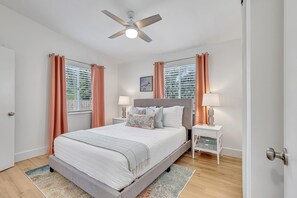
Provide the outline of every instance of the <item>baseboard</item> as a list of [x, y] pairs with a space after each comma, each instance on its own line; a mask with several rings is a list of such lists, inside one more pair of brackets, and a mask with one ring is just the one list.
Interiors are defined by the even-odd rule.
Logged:
[[[32, 158], [42, 155], [46, 154], [48, 150], [48, 149], [47, 145], [46, 147], [42, 147], [26, 151], [17, 153], [15, 155], [15, 162], [17, 162]], [[242, 158], [242, 150], [225, 147], [224, 146], [222, 151], [223, 155], [239, 158]]]
[[223, 147], [222, 153], [227, 156], [235, 157], [238, 158], [242, 158], [242, 150], [236, 149], [225, 147]]
[[15, 162], [17, 162], [21, 161], [35, 157], [46, 154], [48, 150], [48, 149], [47, 145], [46, 147], [42, 147], [26, 151], [17, 153], [15, 153]]

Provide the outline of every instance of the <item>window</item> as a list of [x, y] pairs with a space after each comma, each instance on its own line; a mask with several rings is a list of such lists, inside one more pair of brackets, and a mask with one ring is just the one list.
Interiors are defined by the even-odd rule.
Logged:
[[90, 68], [79, 67], [70, 65], [66, 65], [66, 90], [67, 104], [67, 108], [68, 112], [87, 111], [93, 110], [92, 109], [92, 104], [91, 99], [92, 101], [91, 95], [92, 97], [91, 80], [91, 72]]
[[188, 64], [184, 65], [167, 67], [164, 68], [164, 80], [165, 98], [172, 99], [183, 99], [181, 98], [190, 99], [195, 99], [195, 91], [196, 85], [195, 87], [196, 82], [195, 77], [195, 64]]

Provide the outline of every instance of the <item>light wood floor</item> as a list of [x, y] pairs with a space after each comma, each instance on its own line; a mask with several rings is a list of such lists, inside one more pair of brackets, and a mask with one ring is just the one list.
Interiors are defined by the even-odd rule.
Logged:
[[196, 152], [195, 159], [190, 158], [192, 153], [188, 152], [181, 157], [176, 163], [185, 166], [192, 168], [196, 170], [194, 174], [184, 190], [181, 194], [179, 198], [242, 198], [242, 164], [241, 159], [223, 156], [220, 161], [220, 165], [217, 166], [216, 155], [211, 155], [204, 153], [200, 153]]
[[[181, 194], [180, 198], [238, 198], [242, 197], [242, 179], [241, 175], [242, 169], [242, 165], [240, 159], [223, 156], [219, 167], [216, 163], [216, 156], [203, 153], [196, 153], [196, 158], [192, 160], [190, 152], [188, 152], [181, 157], [176, 163], [185, 166], [196, 169], [196, 171], [184, 190]], [[24, 174], [25, 171], [44, 165], [48, 163], [48, 158], [46, 155], [19, 162], [16, 165], [16, 166], [10, 169], [0, 172], [0, 198], [38, 198], [43, 196], [42, 194]]]

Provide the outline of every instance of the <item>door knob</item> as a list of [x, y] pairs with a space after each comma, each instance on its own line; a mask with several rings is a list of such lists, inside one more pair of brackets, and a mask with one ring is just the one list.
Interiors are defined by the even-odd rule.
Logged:
[[266, 155], [268, 159], [272, 161], [276, 158], [281, 159], [283, 161], [284, 165], [288, 165], [288, 158], [287, 149], [285, 148], [283, 148], [282, 152], [274, 152], [276, 151], [272, 148], [267, 148], [266, 151]]
[[10, 112], [9, 111], [8, 116], [14, 116], [16, 114], [14, 112]]

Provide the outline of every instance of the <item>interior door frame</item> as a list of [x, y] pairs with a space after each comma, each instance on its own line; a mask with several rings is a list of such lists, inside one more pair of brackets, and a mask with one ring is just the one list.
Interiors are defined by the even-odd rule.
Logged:
[[251, 16], [251, 6], [250, 1], [244, 0], [242, 3], [242, 59], [243, 95], [243, 125], [242, 148], [242, 180], [243, 198], [251, 198], [251, 107], [251, 49], [251, 20], [250, 22]]

